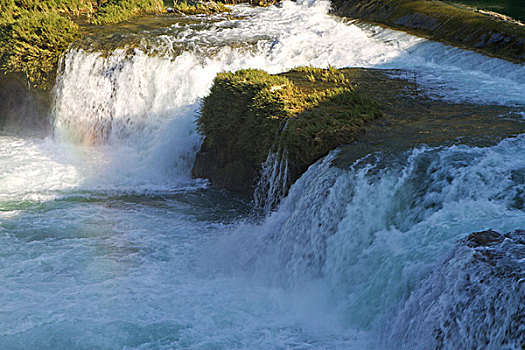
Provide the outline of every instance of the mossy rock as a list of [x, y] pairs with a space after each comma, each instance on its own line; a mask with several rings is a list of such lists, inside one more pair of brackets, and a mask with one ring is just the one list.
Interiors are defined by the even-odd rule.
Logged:
[[218, 13], [231, 12], [231, 11], [223, 2], [207, 1], [181, 1], [175, 0], [173, 7], [168, 11], [178, 14], [190, 15], [205, 14], [214, 14]]
[[94, 24], [100, 25], [101, 24], [112, 24], [124, 21], [134, 16], [147, 13], [160, 13], [164, 11], [164, 7], [162, 1], [158, 0], [108, 0], [104, 1], [100, 1], [101, 3], [91, 21]]
[[[205, 138], [201, 151], [197, 157], [193, 171], [194, 176], [209, 178], [216, 186], [232, 189], [248, 197], [252, 195], [254, 182], [260, 167], [270, 152], [280, 152], [288, 158], [292, 182], [300, 176], [310, 165], [336, 147], [354, 141], [368, 122], [382, 116], [378, 103], [367, 95], [357, 84], [349, 79], [349, 73], [343, 70], [302, 67], [284, 74], [272, 75], [260, 70], [242, 70], [235, 73], [219, 73], [209, 95], [205, 98], [198, 124], [199, 130]], [[233, 163], [242, 165], [234, 168]]]
[[22, 1], [6, 0], [0, 3], [0, 73], [24, 74], [31, 87], [41, 90], [49, 90], [54, 84], [54, 78], [60, 57], [70, 44], [79, 38], [81, 34], [77, 23], [88, 20], [97, 24], [114, 23], [128, 19], [132, 16], [144, 13], [163, 11], [162, 0], [26, 0]]
[[31, 86], [41, 89], [47, 89], [55, 83], [53, 79], [58, 61], [63, 51], [75, 40], [79, 37], [78, 26], [69, 20], [54, 12], [49, 13], [24, 11], [17, 17], [16, 21], [2, 28], [2, 46], [0, 53], [2, 67], [5, 72], [22, 73], [26, 75]]
[[360, 19], [386, 25], [393, 28], [404, 30], [410, 33], [463, 48], [473, 50], [487, 55], [501, 58], [518, 63], [525, 63], [525, 26], [487, 14], [483, 14], [460, 6], [456, 6], [436, 0], [332, 0], [333, 10], [335, 14], [347, 17]]

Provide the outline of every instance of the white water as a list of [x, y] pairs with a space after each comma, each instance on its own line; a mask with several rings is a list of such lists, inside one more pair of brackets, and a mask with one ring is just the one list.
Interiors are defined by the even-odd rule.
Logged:
[[285, 195], [289, 184], [289, 165], [286, 151], [282, 152], [269, 152], [267, 159], [261, 166], [261, 174], [255, 189], [254, 190], [254, 204], [256, 208], [262, 209], [267, 212], [273, 209], [275, 209]]
[[[417, 71], [419, 82], [427, 86], [434, 95], [453, 100], [524, 105], [525, 68], [392, 31], [343, 22], [327, 15], [327, 2], [295, 3], [286, 1], [281, 8], [255, 9], [240, 7], [235, 9], [244, 19], [223, 19], [200, 26], [187, 24], [167, 29], [146, 46], [155, 46], [156, 55], [148, 55], [145, 49], [117, 50], [107, 56], [74, 48], [66, 54], [57, 84], [53, 136], [43, 140], [14, 136], [0, 137], [0, 349], [196, 349], [371, 348], [379, 334], [391, 334], [382, 328], [394, 317], [415, 286], [464, 234], [487, 228], [507, 231], [524, 226], [523, 207], [523, 137], [486, 149], [461, 147], [439, 150], [415, 150], [406, 160], [367, 162], [345, 171], [329, 167], [330, 158], [310, 169], [292, 189], [280, 208], [260, 225], [238, 223], [247, 219], [248, 206], [233, 198], [206, 188], [202, 181], [190, 179], [191, 164], [201, 142], [194, 125], [200, 99], [206, 94], [217, 71], [252, 67], [278, 72], [303, 64], [403, 68]], [[179, 43], [185, 43], [185, 52], [173, 57]]]
[[[369, 331], [386, 337], [378, 347], [392, 346], [396, 348], [436, 348], [434, 335], [424, 323], [443, 322], [451, 309], [467, 297], [462, 290], [466, 285], [457, 284], [463, 279], [479, 272], [468, 264], [468, 256], [461, 255], [457, 259], [448, 261], [445, 274], [437, 272], [409, 302], [408, 310], [395, 317], [418, 283], [447, 256], [458, 240], [472, 232], [490, 229], [506, 232], [525, 226], [525, 181], [525, 138], [507, 139], [495, 147], [481, 148], [461, 146], [433, 149], [422, 148], [394, 158], [379, 155], [363, 159], [346, 171], [330, 167], [331, 157], [312, 167], [292, 188], [277, 212], [273, 213], [260, 225], [243, 225], [219, 250], [224, 254], [219, 260], [239, 273], [247, 273], [281, 286], [302, 285], [313, 280], [326, 288], [324, 297], [330, 299], [328, 310], [337, 310], [341, 322], [353, 330]], [[446, 341], [446, 348], [454, 348], [458, 344], [476, 348], [487, 346], [477, 336], [477, 330], [493, 326], [485, 334], [499, 334], [499, 338], [494, 338], [490, 348], [501, 348], [504, 340], [517, 350], [523, 343], [516, 332], [505, 335], [503, 315], [518, 312], [519, 302], [524, 296], [523, 279], [509, 277], [494, 281], [478, 296], [482, 303], [486, 294], [496, 310], [487, 309], [488, 317], [479, 318], [479, 309], [463, 307], [461, 318], [471, 326], [448, 331], [454, 336]], [[448, 293], [452, 296], [435, 305], [436, 300], [425, 296], [429, 289], [436, 289], [432, 296]], [[513, 253], [518, 262], [523, 259], [524, 248], [523, 240]], [[491, 291], [495, 288], [503, 289], [500, 293], [511, 296], [496, 301]], [[418, 321], [422, 324], [418, 334], [409, 333], [400, 325], [409, 324], [411, 328], [419, 326]], [[426, 305], [438, 319], [425, 315], [420, 300], [425, 300]], [[397, 327], [394, 339], [389, 339], [391, 327]], [[515, 324], [516, 329], [524, 326], [522, 319]], [[515, 270], [516, 275], [523, 277], [523, 271]], [[486, 320], [496, 318], [492, 325]]]
[[454, 249], [451, 255], [426, 278], [422, 281], [406, 303], [396, 320], [393, 335], [398, 347], [408, 349], [417, 349], [427, 343], [429, 348], [473, 348], [482, 347], [486, 349], [516, 349], [523, 348], [525, 336], [524, 320], [525, 312], [523, 301], [525, 294], [525, 272], [523, 264], [525, 236], [525, 231], [516, 231], [502, 238], [499, 242], [477, 247], [467, 240]]

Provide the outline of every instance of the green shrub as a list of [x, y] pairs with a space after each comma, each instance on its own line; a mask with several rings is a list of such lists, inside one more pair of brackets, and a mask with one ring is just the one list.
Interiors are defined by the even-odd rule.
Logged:
[[67, 49], [68, 45], [79, 36], [78, 25], [54, 12], [49, 13], [24, 11], [17, 15], [16, 21], [2, 27], [2, 47], [0, 51], [0, 56], [2, 63], [2, 68], [7, 72], [24, 73], [33, 87], [46, 89], [51, 83], [48, 78], [53, 76], [59, 59], [62, 52]]
[[78, 26], [70, 18], [84, 14], [95, 14], [92, 20], [95, 24], [115, 23], [129, 18], [134, 15], [149, 12], [158, 12], [163, 10], [162, 1], [158, 0], [1, 0], [0, 5], [0, 72], [20, 74], [25, 75], [31, 86], [44, 90], [49, 89], [53, 84], [54, 77], [60, 56], [67, 49], [70, 44], [81, 35]]
[[194, 2], [182, 1], [174, 0], [173, 12], [180, 14], [192, 15], [199, 14], [210, 14], [228, 12], [232, 11], [223, 3], [211, 1], [207, 2]]

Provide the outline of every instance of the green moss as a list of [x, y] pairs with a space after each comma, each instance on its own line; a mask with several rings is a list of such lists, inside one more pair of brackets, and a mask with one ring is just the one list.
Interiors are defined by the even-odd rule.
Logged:
[[161, 0], [109, 0], [102, 3], [91, 22], [97, 24], [109, 24], [121, 22], [126, 20], [133, 16], [146, 13], [158, 13], [162, 12], [164, 8]]
[[9, 72], [22, 73], [26, 75], [31, 85], [38, 88], [45, 89], [53, 83], [49, 78], [53, 77], [57, 63], [62, 52], [67, 49], [68, 45], [78, 37], [78, 27], [72, 22], [54, 12], [46, 13], [37, 11], [33, 12], [25, 11], [19, 14], [16, 21], [3, 27], [3, 43], [0, 52], [3, 70]]
[[0, 13], [2, 13], [2, 18], [0, 18], [0, 23], [4, 22], [8, 22], [17, 17], [25, 11], [37, 12], [58, 12], [63, 14], [78, 15], [82, 13], [89, 13], [93, 12], [98, 0], [3, 0], [0, 6]]
[[174, 0], [173, 12], [179, 14], [193, 15], [200, 14], [210, 14], [228, 12], [232, 11], [223, 3], [211, 1], [207, 2], [196, 2], [180, 1]]
[[301, 67], [281, 75], [272, 75], [260, 70], [242, 70], [235, 73], [220, 73], [216, 78], [210, 94], [205, 98], [198, 124], [199, 130], [206, 138], [206, 148], [223, 150], [241, 156], [258, 167], [266, 158], [269, 151], [286, 150], [289, 159], [293, 165], [293, 173], [300, 174], [311, 164], [337, 146], [354, 141], [357, 135], [362, 132], [365, 124], [381, 115], [380, 106], [355, 84], [351, 84], [349, 77], [344, 70], [339, 71], [333, 68], [326, 70], [309, 67]]

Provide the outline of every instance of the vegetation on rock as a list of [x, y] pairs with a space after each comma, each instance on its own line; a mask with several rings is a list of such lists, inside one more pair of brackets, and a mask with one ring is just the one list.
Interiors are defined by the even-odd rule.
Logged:
[[162, 12], [164, 8], [161, 0], [107, 0], [105, 1], [101, 1], [102, 4], [98, 7], [98, 10], [91, 21], [93, 24], [109, 24], [121, 22], [127, 20], [133, 16], [146, 13], [158, 13]]
[[163, 8], [161, 0], [22, 0], [8, 0], [0, 2], [0, 72], [20, 75], [26, 79], [31, 86], [43, 90], [49, 89], [53, 83], [53, 79], [60, 56], [74, 40], [80, 37], [80, 31], [78, 26], [73, 20], [85, 15], [87, 20], [96, 24], [113, 23], [127, 19], [131, 16], [147, 12], [158, 12]]
[[416, 82], [416, 76], [411, 77], [406, 71], [351, 68], [326, 70], [302, 66], [288, 73], [270, 75], [262, 71], [252, 70], [218, 74], [209, 96], [205, 99], [198, 125], [205, 138], [200, 152], [196, 155], [193, 176], [207, 178], [214, 186], [231, 190], [251, 198], [261, 167], [270, 151], [288, 155], [289, 163], [289, 186], [304, 172], [309, 165], [332, 149], [342, 145], [342, 151], [335, 159], [333, 165], [346, 168], [362, 157], [380, 151], [402, 152], [422, 144], [434, 146], [458, 142], [480, 146], [491, 144], [497, 140], [525, 132], [519, 109], [508, 107], [449, 103], [445, 101], [430, 99]]
[[26, 76], [31, 85], [38, 88], [45, 89], [51, 84], [53, 79], [48, 79], [54, 76], [57, 63], [62, 52], [79, 36], [77, 25], [55, 12], [46, 13], [38, 11], [34, 12], [22, 12], [14, 22], [2, 27], [0, 54], [1, 67], [5, 72], [22, 73]]
[[266, 7], [274, 4], [278, 2], [278, 0], [220, 0], [216, 1], [184, 0], [173, 0], [173, 6], [169, 11], [179, 14], [191, 15], [202, 14], [211, 14], [228, 12], [232, 11], [225, 4], [229, 4], [248, 3], [253, 6], [257, 6]]
[[[203, 152], [213, 152], [226, 180], [236, 178], [236, 174], [228, 173], [238, 171], [230, 163], [242, 160], [242, 168], [252, 173], [252, 179], [256, 177], [255, 173], [270, 151], [286, 150], [286, 155], [291, 165], [291, 176], [294, 181], [308, 166], [337, 146], [354, 141], [367, 122], [379, 117], [381, 113], [378, 103], [367, 95], [357, 84], [352, 82], [348, 73], [343, 70], [339, 71], [331, 67], [327, 70], [309, 67], [301, 67], [286, 73], [274, 76], [260, 70], [242, 70], [235, 73], [220, 73], [216, 78], [210, 94], [205, 98], [198, 124], [199, 130], [205, 137]], [[200, 160], [198, 156], [193, 175], [202, 176], [206, 169], [200, 169]], [[243, 191], [251, 194], [250, 184]]]
[[172, 9], [173, 12], [179, 14], [193, 15], [200, 14], [212, 14], [217, 13], [230, 12], [230, 10], [224, 3], [211, 1], [207, 2], [196, 1], [181, 1], [175, 0], [174, 5]]

